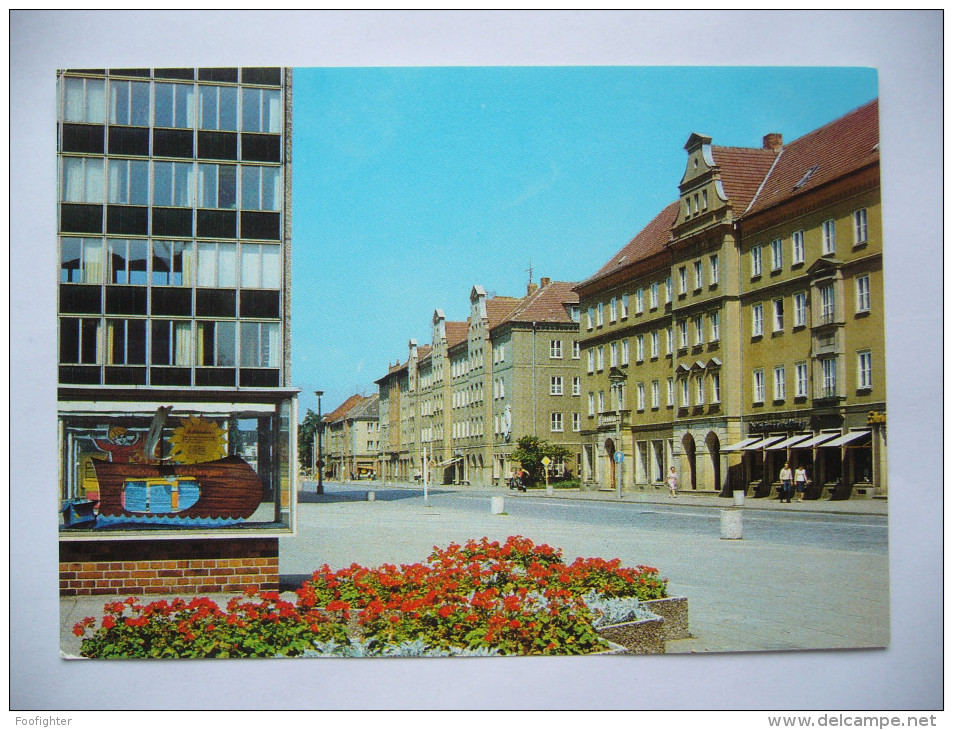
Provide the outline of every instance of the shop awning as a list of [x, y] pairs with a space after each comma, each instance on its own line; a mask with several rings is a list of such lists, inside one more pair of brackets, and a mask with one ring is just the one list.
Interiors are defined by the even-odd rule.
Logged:
[[746, 438], [746, 439], [721, 449], [722, 452], [726, 452], [741, 451], [746, 445], [752, 444], [761, 440], [760, 436]]
[[813, 447], [825, 442], [838, 436], [838, 433], [829, 432], [827, 433], [822, 433], [806, 441], [800, 443], [795, 446], [795, 448], [804, 448]]
[[760, 440], [744, 447], [743, 450], [750, 451], [760, 450], [780, 441], [786, 437], [783, 436], [771, 436]]
[[778, 450], [792, 447], [811, 438], [812, 434], [799, 434], [767, 447], [770, 450]]
[[857, 431], [852, 431], [834, 440], [823, 444], [824, 447], [836, 447], [870, 436], [870, 430], [861, 430]]

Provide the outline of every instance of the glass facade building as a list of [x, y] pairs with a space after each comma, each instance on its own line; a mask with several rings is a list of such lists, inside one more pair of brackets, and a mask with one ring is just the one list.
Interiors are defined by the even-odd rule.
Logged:
[[[297, 391], [289, 387], [290, 242], [291, 220], [291, 69], [245, 68], [91, 69], [58, 72], [58, 391], [61, 458], [60, 501], [101, 502], [96, 462], [149, 463], [164, 469], [224, 457], [240, 457], [255, 470], [264, 488], [261, 503], [252, 516], [238, 520], [215, 517], [220, 526], [288, 530], [293, 523]], [[201, 525], [142, 513], [109, 525], [111, 531], [196, 528]], [[105, 514], [95, 523], [63, 525], [64, 534], [102, 533]]]

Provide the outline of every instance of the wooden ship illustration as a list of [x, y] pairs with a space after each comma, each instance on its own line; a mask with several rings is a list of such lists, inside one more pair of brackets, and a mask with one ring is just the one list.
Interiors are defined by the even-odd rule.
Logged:
[[223, 431], [215, 422], [199, 417], [188, 417], [170, 439], [174, 445], [172, 458], [162, 458], [156, 452], [161, 443], [161, 431], [170, 407], [159, 409], [147, 436], [137, 452], [131, 449], [138, 443], [122, 428], [111, 430], [112, 442], [96, 441], [101, 450], [110, 450], [109, 459], [92, 458], [88, 461], [94, 471], [97, 487], [94, 500], [71, 500], [63, 508], [65, 527], [96, 524], [98, 516], [132, 522], [165, 518], [195, 523], [200, 520], [237, 521], [248, 519], [261, 503], [264, 493], [263, 483], [255, 469], [239, 455], [225, 455]]
[[190, 464], [159, 464], [115, 463], [97, 460], [93, 462], [99, 484], [99, 515], [119, 517], [171, 516], [187, 518], [247, 519], [254, 513], [263, 498], [263, 485], [256, 471], [240, 456], [228, 456], [214, 461]]

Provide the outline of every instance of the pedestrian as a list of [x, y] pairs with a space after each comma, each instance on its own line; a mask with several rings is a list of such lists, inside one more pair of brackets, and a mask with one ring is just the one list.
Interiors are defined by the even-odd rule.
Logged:
[[803, 502], [807, 487], [810, 482], [807, 476], [806, 470], [803, 465], [799, 465], [794, 474], [794, 484], [798, 496], [797, 501], [799, 502]]
[[793, 474], [789, 462], [785, 462], [784, 466], [780, 472], [779, 477], [781, 483], [781, 487], [779, 491], [780, 502], [791, 503], [791, 498], [793, 491]]
[[509, 471], [507, 480], [510, 491], [517, 487], [517, 483], [516, 472], [512, 467]]
[[670, 497], [677, 498], [678, 478], [675, 467], [671, 466], [667, 479], [667, 483], [669, 488]]
[[518, 490], [522, 492], [527, 492], [527, 484], [529, 473], [525, 469], [521, 468], [517, 472], [518, 486]]

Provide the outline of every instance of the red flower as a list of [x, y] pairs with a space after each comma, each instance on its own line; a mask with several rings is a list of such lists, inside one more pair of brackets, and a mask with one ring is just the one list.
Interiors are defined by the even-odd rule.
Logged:
[[109, 630], [115, 626], [115, 619], [111, 616], [105, 616], [102, 620], [102, 628]]

